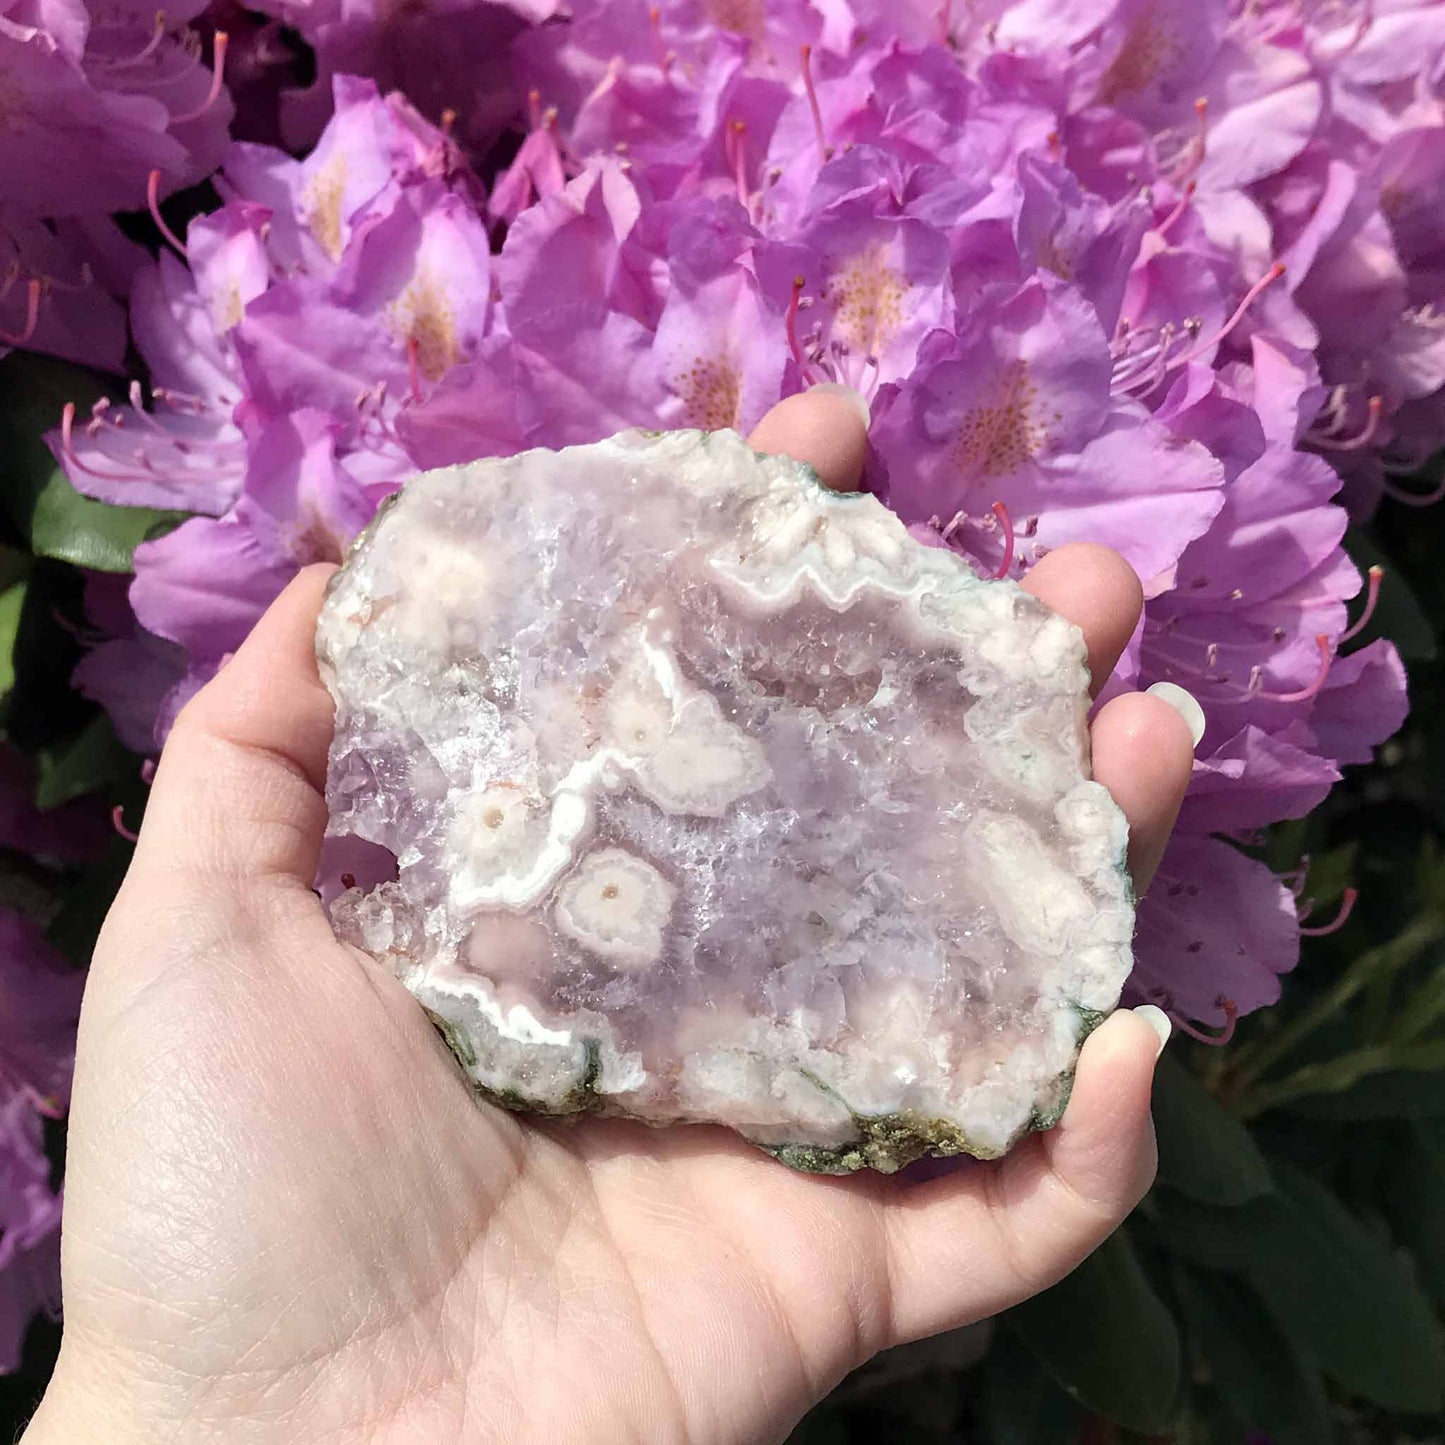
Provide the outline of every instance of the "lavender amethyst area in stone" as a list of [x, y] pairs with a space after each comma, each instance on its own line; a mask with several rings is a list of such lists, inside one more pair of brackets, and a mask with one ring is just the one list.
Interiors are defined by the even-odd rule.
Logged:
[[1082, 1036], [1116, 1002], [1131, 962], [1132, 911], [1122, 814], [1088, 772], [1084, 644], [1077, 629], [1009, 582], [979, 581], [954, 554], [918, 544], [874, 498], [829, 492], [805, 466], [753, 452], [734, 432], [629, 433], [596, 445], [479, 462], [418, 476], [368, 529], [333, 582], [317, 633], [322, 673], [338, 704], [328, 786], [332, 833], [368, 839], [396, 855], [397, 881], [346, 891], [332, 905], [336, 931], [394, 971], [437, 1021], [475, 1088], [504, 1105], [547, 1113], [598, 1110], [660, 1123], [721, 1122], [797, 1167], [834, 1172], [895, 1168], [924, 1153], [993, 1156], [1060, 1113]]

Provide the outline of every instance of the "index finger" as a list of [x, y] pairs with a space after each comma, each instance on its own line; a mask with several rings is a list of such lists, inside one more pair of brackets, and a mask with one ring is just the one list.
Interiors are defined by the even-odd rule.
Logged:
[[311, 888], [326, 820], [324, 792], [328, 750], [333, 730], [333, 703], [317, 672], [313, 640], [324, 591], [335, 567], [321, 563], [301, 571], [265, 612], [238, 651], [182, 710], [161, 753], [132, 869], [143, 874], [194, 872], [233, 878], [286, 878]]

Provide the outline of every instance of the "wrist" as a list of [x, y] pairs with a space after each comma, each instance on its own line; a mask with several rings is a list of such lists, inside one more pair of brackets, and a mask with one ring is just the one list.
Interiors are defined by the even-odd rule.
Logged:
[[208, 1410], [187, 1392], [151, 1379], [137, 1384], [112, 1357], [79, 1365], [63, 1354], [36, 1410], [16, 1445], [75, 1445], [79, 1442], [102, 1442], [106, 1445], [153, 1445], [160, 1439], [184, 1439], [188, 1445], [222, 1445], [242, 1439], [254, 1445], [300, 1445], [323, 1437], [334, 1445], [407, 1445], [416, 1440], [447, 1439], [470, 1445], [485, 1445], [493, 1438], [474, 1423], [464, 1436], [462, 1420], [470, 1414], [463, 1406], [430, 1398], [424, 1423], [407, 1411], [387, 1412], [380, 1421], [362, 1418], [329, 1419], [323, 1424], [301, 1411], [291, 1415], [275, 1408], [236, 1413]]
[[99, 1401], [90, 1401], [63, 1381], [58, 1372], [47, 1387], [41, 1402], [19, 1440], [19, 1445], [61, 1445], [65, 1442], [87, 1439], [104, 1439], [111, 1445], [127, 1445], [135, 1436], [119, 1428], [118, 1422], [97, 1408]]

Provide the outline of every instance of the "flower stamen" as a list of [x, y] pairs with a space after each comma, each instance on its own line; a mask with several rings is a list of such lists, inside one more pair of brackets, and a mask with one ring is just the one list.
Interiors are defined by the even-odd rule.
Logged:
[[12, 334], [0, 329], [0, 344], [16, 347], [24, 347], [33, 337], [38, 325], [42, 283], [38, 278], [32, 278], [27, 284], [27, 297], [25, 321], [19, 333]]
[[170, 125], [184, 124], [199, 118], [213, 106], [220, 94], [222, 88], [229, 37], [227, 32], [217, 31], [214, 36], [211, 82], [206, 96], [199, 106], [188, 112], [170, 117]]
[[1186, 185], [1180, 198], [1164, 219], [1154, 226], [1155, 233], [1161, 237], [1166, 236], [1169, 230], [1178, 223], [1188, 209], [1196, 193], [1198, 185], [1197, 180], [1191, 179]]
[[116, 804], [111, 811], [111, 820], [114, 830], [123, 838], [132, 843], [138, 842], [138, 833], [128, 828], [124, 821], [124, 808], [122, 804]]
[[1361, 614], [1356, 620], [1339, 638], [1339, 645], [1348, 642], [1361, 633], [1369, 623], [1376, 609], [1384, 573], [1380, 565], [1372, 565], [1368, 570], [1368, 588], [1364, 608]]
[[159, 186], [162, 172], [158, 169], [153, 169], [149, 174], [146, 193], [148, 208], [154, 222], [162, 237], [184, 261], [188, 259], [185, 246], [176, 234], [166, 222], [159, 209]]
[[739, 200], [751, 217], [751, 202], [746, 177], [744, 137], [746, 128], [744, 120], [735, 118], [728, 123], [724, 139], [725, 154], [729, 168], [732, 172]]
[[660, 6], [654, 5], [649, 8], [649, 23], [657, 56], [658, 64], [664, 78], [670, 78], [670, 70], [674, 57], [673, 52], [669, 50], [662, 32], [662, 20]]
[[812, 48], [810, 44], [803, 44], [800, 48], [801, 71], [803, 85], [808, 102], [822, 163], [829, 161], [833, 155], [833, 148], [827, 141], [821, 110], [813, 78], [811, 62]]
[[1189, 350], [1169, 363], [1169, 370], [1186, 365], [1213, 350], [1236, 329], [1259, 296], [1287, 272], [1283, 263], [1276, 262], [1259, 281], [1250, 287], [1234, 312], [1219, 330], [1206, 341], [1198, 343]]
[[1248, 691], [1249, 695], [1258, 699], [1280, 703], [1297, 703], [1311, 700], [1324, 688], [1334, 657], [1328, 637], [1324, 634], [1320, 634], [1315, 637], [1321, 660], [1317, 676], [1307, 687], [1288, 693], [1278, 693], [1265, 690], [1258, 686], [1261, 671], [1258, 667], [1253, 670]]
[[797, 319], [801, 304], [801, 294], [806, 283], [803, 275], [798, 275], [793, 279], [791, 294], [785, 317], [785, 328], [791, 355], [802, 375], [805, 385], [812, 385], [816, 379], [800, 343], [797, 331]]
[[1300, 926], [1299, 931], [1301, 936], [1314, 937], [1323, 937], [1334, 933], [1344, 927], [1352, 912], [1358, 896], [1358, 890], [1352, 887], [1346, 887], [1342, 895], [1340, 906], [1335, 918], [1329, 924], [1313, 926]]
[[990, 508], [1004, 533], [1004, 546], [1002, 558], [994, 574], [994, 579], [1001, 579], [1007, 576], [1013, 565], [1015, 552], [1015, 534], [1009, 511], [1003, 502], [995, 501]]
[[166, 35], [168, 23], [165, 10], [156, 10], [151, 37], [142, 49], [133, 56], [108, 62], [106, 68], [111, 73], [141, 65], [153, 55]]
[[1370, 397], [1367, 412], [1367, 418], [1361, 431], [1353, 437], [1339, 439], [1338, 431], [1343, 419], [1339, 417], [1330, 428], [1320, 431], [1311, 430], [1305, 434], [1305, 439], [1320, 449], [1347, 453], [1361, 450], [1370, 445], [1378, 432], [1383, 413], [1383, 397], [1377, 394]]
[[1234, 1034], [1238, 1016], [1238, 1007], [1236, 1002], [1222, 993], [1216, 997], [1215, 1005], [1225, 1013], [1225, 1022], [1217, 1032], [1210, 1032], [1207, 1027], [1189, 1019], [1177, 1011], [1174, 995], [1167, 989], [1154, 989], [1147, 996], [1169, 1015], [1176, 1029], [1198, 1042], [1211, 1046], [1221, 1046], [1229, 1042]]
[[1426, 507], [1431, 506], [1445, 499], [1445, 477], [1427, 493], [1411, 493], [1386, 480], [1382, 483], [1384, 492], [1394, 500], [1410, 507]]

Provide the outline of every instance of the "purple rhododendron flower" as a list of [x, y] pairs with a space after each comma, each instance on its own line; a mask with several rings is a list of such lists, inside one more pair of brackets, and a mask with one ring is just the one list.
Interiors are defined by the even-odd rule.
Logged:
[[82, 977], [54, 954], [33, 922], [11, 909], [0, 908], [0, 1020], [4, 1020], [0, 1035], [0, 1373], [17, 1368], [26, 1328], [36, 1309], [58, 1311], [60, 1197], [51, 1182], [51, 1167], [43, 1149], [42, 1116], [59, 1117], [67, 1104]]
[[[366, 76], [385, 89], [399, 91], [436, 123], [451, 116], [459, 140], [480, 151], [486, 149], [513, 117], [516, 106], [507, 59], [508, 48], [530, 22], [542, 22], [558, 10], [557, 0], [456, 0], [415, 8], [366, 0], [258, 0], [247, 7], [297, 32], [315, 53], [316, 75], [308, 85], [279, 83], [278, 140], [289, 148], [299, 149], [315, 142], [332, 114], [333, 82], [337, 77]], [[245, 134], [260, 140], [259, 127], [252, 126]]]
[[[180, 251], [139, 269], [130, 288], [130, 332], [154, 386], [60, 427], [53, 444], [78, 488], [110, 502], [176, 505], [193, 519], [137, 550], [131, 622], [97, 583], [91, 613], [105, 635], [79, 677], [137, 741], [149, 714], [159, 741], [178, 703], [212, 673], [296, 567], [338, 554], [386, 494], [422, 466], [596, 439], [628, 425], [750, 428], [779, 397], [824, 380], [856, 387], [872, 404], [870, 485], [925, 541], [953, 548], [984, 574], [1016, 577], [1061, 543], [1091, 539], [1119, 549], [1145, 581], [1146, 614], [1106, 692], [1170, 682], [1194, 693], [1208, 720], [1177, 834], [1140, 916], [1134, 996], [1162, 1001], [1183, 1027], [1202, 1033], [1273, 1000], [1297, 957], [1301, 925], [1294, 890], [1250, 854], [1261, 827], [1308, 811], [1404, 717], [1405, 675], [1387, 642], [1353, 651], [1346, 605], [1364, 581], [1340, 547], [1350, 507], [1364, 510], [1445, 439], [1445, 329], [1436, 312], [1445, 275], [1444, 7], [1396, 0], [1353, 13], [1286, 0], [1163, 7], [1140, 0], [989, 0], [988, 4], [579, 0], [570, 7], [471, 2], [428, 30], [367, 7], [270, 9], [318, 47], [320, 80], [287, 114], [319, 139], [303, 160], [259, 144], [232, 144], [215, 179], [225, 204], [192, 222]], [[515, 145], [488, 149], [507, 124]]]
[[226, 39], [216, 36], [210, 65], [202, 59], [200, 39], [188, 24], [205, 6], [192, 0], [160, 10], [130, 3], [91, 4], [83, 0], [19, 0], [0, 11], [0, 262], [0, 353], [19, 345], [111, 371], [123, 368], [126, 340], [123, 303], [146, 252], [125, 239], [106, 213], [133, 210], [202, 180], [215, 169], [227, 142], [233, 109], [223, 81]]

